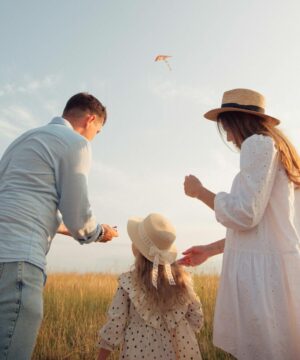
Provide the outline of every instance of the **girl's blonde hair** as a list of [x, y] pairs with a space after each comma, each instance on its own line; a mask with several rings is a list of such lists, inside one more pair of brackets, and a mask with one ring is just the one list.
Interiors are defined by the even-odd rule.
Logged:
[[191, 292], [190, 278], [184, 268], [176, 263], [171, 264], [171, 269], [176, 285], [170, 285], [168, 279], [164, 265], [159, 265], [158, 271], [157, 290], [152, 283], [152, 277], [153, 263], [146, 258], [137, 250], [136, 256], [134, 273], [135, 275], [135, 279], [138, 285], [137, 291], [141, 291], [145, 292], [148, 301], [155, 310], [166, 311], [176, 308], [179, 305], [189, 303], [194, 296], [195, 296], [192, 290]]
[[219, 115], [217, 122], [219, 131], [222, 132], [221, 130], [230, 131], [238, 148], [241, 148], [242, 142], [247, 138], [254, 134], [259, 134], [272, 137], [279, 152], [280, 158], [289, 180], [298, 186], [300, 186], [300, 158], [295, 148], [285, 135], [267, 119], [247, 113], [239, 112], [227, 112]]

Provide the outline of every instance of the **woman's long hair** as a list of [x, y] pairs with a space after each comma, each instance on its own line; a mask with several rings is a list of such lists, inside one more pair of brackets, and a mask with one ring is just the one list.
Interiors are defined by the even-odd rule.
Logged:
[[224, 130], [225, 131], [229, 130], [233, 136], [236, 146], [240, 149], [244, 140], [255, 134], [259, 134], [272, 137], [279, 152], [280, 158], [289, 180], [298, 186], [300, 186], [300, 158], [294, 146], [282, 132], [267, 119], [247, 113], [239, 112], [226, 112], [219, 115], [217, 122], [220, 133]]
[[179, 305], [186, 304], [190, 302], [194, 294], [191, 290], [190, 278], [182, 266], [175, 263], [171, 264], [171, 269], [176, 285], [170, 285], [168, 279], [164, 265], [159, 265], [158, 271], [157, 290], [152, 283], [152, 277], [153, 263], [146, 258], [139, 252], [137, 251], [136, 256], [134, 273], [135, 275], [135, 279], [138, 285], [137, 291], [142, 291], [146, 293], [147, 301], [151, 304], [151, 308], [162, 312], [174, 309]]

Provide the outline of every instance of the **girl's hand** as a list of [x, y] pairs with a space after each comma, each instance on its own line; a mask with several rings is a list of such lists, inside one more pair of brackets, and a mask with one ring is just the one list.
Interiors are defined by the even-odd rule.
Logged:
[[98, 355], [97, 360], [106, 360], [108, 356], [109, 356], [111, 351], [103, 348], [100, 348]]
[[194, 246], [183, 252], [184, 257], [178, 260], [177, 262], [179, 265], [188, 266], [194, 266], [199, 265], [205, 262], [211, 255], [209, 248], [209, 245], [202, 245], [198, 246]]
[[193, 175], [189, 175], [185, 177], [184, 186], [184, 190], [186, 195], [191, 197], [196, 198], [198, 197], [203, 187], [203, 186], [199, 179]]
[[72, 237], [71, 233], [69, 231], [66, 226], [65, 226], [62, 222], [57, 230], [57, 233], [68, 236]]

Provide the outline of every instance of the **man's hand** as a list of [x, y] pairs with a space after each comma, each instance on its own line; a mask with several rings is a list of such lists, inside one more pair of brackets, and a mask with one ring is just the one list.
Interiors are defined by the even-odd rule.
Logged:
[[186, 195], [191, 197], [196, 198], [198, 197], [200, 193], [203, 188], [203, 186], [199, 179], [193, 175], [189, 175], [185, 177], [184, 186], [184, 190]]
[[103, 228], [104, 234], [102, 234], [100, 242], [106, 242], [111, 241], [113, 237], [116, 237], [120, 236], [118, 234], [117, 226], [112, 227], [106, 224], [101, 224], [101, 225]]

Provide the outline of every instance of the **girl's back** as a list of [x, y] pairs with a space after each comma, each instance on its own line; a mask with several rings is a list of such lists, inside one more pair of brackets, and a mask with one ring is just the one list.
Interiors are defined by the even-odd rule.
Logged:
[[102, 348], [106, 348], [112, 350], [121, 343], [123, 343], [120, 354], [120, 359], [201, 359], [200, 353], [196, 337], [195, 332], [199, 331], [203, 323], [203, 317], [200, 303], [196, 296], [188, 302], [177, 304], [176, 308], [165, 311], [161, 311], [149, 301], [145, 289], [141, 288], [137, 282], [135, 273], [133, 271], [122, 274], [119, 279], [119, 286], [116, 294], [109, 311], [109, 320], [100, 332], [101, 340], [99, 344]]
[[168, 220], [158, 214], [151, 214], [144, 219], [138, 218], [131, 218], [128, 223], [128, 232], [132, 242], [132, 250], [136, 260], [134, 270], [120, 275], [118, 288], [108, 313], [108, 320], [100, 332], [101, 339], [99, 343], [100, 349], [98, 360], [106, 359], [107, 354], [120, 344], [120, 359], [170, 359], [174, 360], [183, 359], [201, 359], [200, 353], [195, 333], [199, 331], [203, 323], [202, 306], [192, 287], [189, 275], [185, 272], [184, 268], [176, 263], [177, 250], [174, 244], [175, 237], [175, 230]]

